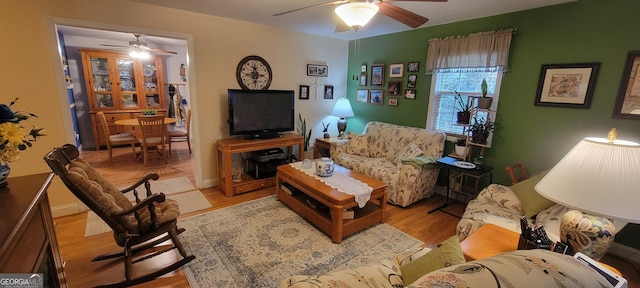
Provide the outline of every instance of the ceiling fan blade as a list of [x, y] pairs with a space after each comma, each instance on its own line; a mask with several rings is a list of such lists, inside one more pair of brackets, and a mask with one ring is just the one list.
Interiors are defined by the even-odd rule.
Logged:
[[100, 46], [112, 47], [127, 48], [130, 46], [119, 45], [105, 44], [100, 44]]
[[343, 4], [351, 1], [349, 0], [338, 0], [336, 1], [330, 1], [328, 2], [311, 5], [287, 11], [278, 13], [273, 15], [274, 16], [279, 16], [298, 11], [309, 8], [324, 6], [328, 5]]
[[391, 1], [400, 2], [448, 2], [448, 0], [386, 0], [383, 2], [393, 2]]
[[337, 23], [336, 27], [334, 31], [334, 33], [338, 33], [345, 32], [351, 30], [351, 27], [350, 27], [345, 23], [341, 20], [338, 20]]
[[429, 19], [417, 14], [407, 10], [394, 5], [383, 2], [376, 2], [379, 7], [379, 12], [408, 26], [412, 28], [416, 28], [419, 27], [428, 21]]
[[177, 52], [168, 50], [159, 49], [155, 48], [145, 47], [145, 49], [150, 51], [154, 53], [160, 53], [173, 54], [177, 54]]

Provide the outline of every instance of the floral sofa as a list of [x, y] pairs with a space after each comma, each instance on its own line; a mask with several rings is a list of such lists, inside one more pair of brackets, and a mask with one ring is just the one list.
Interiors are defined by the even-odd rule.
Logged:
[[[427, 165], [429, 161], [433, 162], [442, 156], [446, 138], [444, 133], [434, 133], [422, 128], [409, 127], [374, 121], [366, 124], [363, 134], [349, 134], [349, 140], [345, 142], [331, 142], [331, 157], [335, 163], [355, 171], [383, 181], [387, 183], [387, 196], [389, 203], [405, 207], [417, 201], [431, 196], [438, 177], [439, 167]], [[411, 159], [415, 160], [421, 157], [418, 161], [407, 162]]]
[[393, 261], [389, 260], [382, 263], [358, 267], [354, 269], [337, 271], [321, 275], [311, 276], [293, 276], [280, 282], [280, 288], [307, 288], [330, 287], [350, 288], [361, 287], [387, 287], [391, 288], [404, 287], [536, 287], [613, 287], [605, 278], [587, 266], [570, 256], [544, 250], [523, 250], [513, 251], [487, 258], [441, 268], [420, 276], [410, 283], [405, 283], [404, 267], [416, 261], [429, 252], [429, 248], [422, 248], [405, 251], [397, 255]]
[[[456, 228], [456, 234], [461, 242], [485, 223], [491, 223], [521, 234], [520, 219], [523, 215], [527, 217], [528, 222], [531, 227], [542, 225], [551, 241], [556, 242], [561, 241], [560, 230], [561, 221], [566, 212], [572, 209], [553, 202], [543, 197], [536, 192], [534, 187], [545, 175], [546, 171], [508, 187], [498, 184], [491, 184], [480, 192], [475, 199], [469, 202], [461, 219]], [[601, 224], [602, 228], [595, 227], [592, 223], [596, 221], [607, 221], [595, 216], [585, 215], [576, 211], [579, 215], [567, 221], [575, 228], [570, 238], [571, 246], [578, 247], [579, 251], [597, 260], [604, 255], [613, 240], [615, 232], [615, 227]], [[589, 221], [580, 218], [588, 217]], [[602, 234], [607, 235], [611, 237], [602, 237]], [[620, 226], [623, 223], [615, 223]]]

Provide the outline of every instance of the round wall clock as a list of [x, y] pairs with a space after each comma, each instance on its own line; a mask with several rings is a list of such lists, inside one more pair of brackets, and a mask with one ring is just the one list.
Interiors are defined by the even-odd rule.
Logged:
[[271, 84], [272, 78], [272, 71], [268, 63], [263, 58], [253, 55], [246, 57], [240, 61], [237, 67], [236, 74], [237, 80], [242, 89], [257, 90], [267, 90]]

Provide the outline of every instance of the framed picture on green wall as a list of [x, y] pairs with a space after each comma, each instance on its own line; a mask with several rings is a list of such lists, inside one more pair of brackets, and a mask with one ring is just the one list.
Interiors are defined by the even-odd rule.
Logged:
[[371, 67], [371, 74], [370, 85], [375, 86], [381, 86], [383, 85], [384, 77], [384, 64], [373, 64]]
[[542, 65], [535, 104], [537, 106], [543, 106], [566, 107], [588, 109], [590, 106], [596, 78], [600, 63], [581, 63], [579, 64], [552, 64]]
[[640, 120], [640, 72], [638, 71], [640, 68], [640, 51], [630, 51], [628, 54], [619, 88], [618, 94], [614, 108], [613, 118], [633, 119]]
[[357, 91], [357, 96], [356, 100], [359, 102], [361, 102], [368, 103], [369, 101], [369, 97], [368, 99], [369, 93], [370, 92], [366, 89], [360, 89], [358, 90]]
[[371, 91], [370, 89], [370, 103], [375, 104], [383, 104], [384, 102], [384, 95], [383, 90], [376, 89], [372, 89]]

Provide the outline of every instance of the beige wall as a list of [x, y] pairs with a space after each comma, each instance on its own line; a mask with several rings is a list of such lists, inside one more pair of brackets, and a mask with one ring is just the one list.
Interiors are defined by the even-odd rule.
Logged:
[[[260, 55], [270, 63], [274, 76], [271, 89], [291, 89], [297, 91], [300, 84], [318, 84], [318, 91], [322, 91], [324, 83], [334, 85], [335, 100], [316, 99], [313, 92], [309, 101], [296, 101], [296, 112], [301, 112], [314, 129], [314, 136], [320, 136], [322, 120], [335, 123], [335, 119], [328, 115], [337, 98], [346, 93], [348, 46], [346, 41], [320, 37], [259, 25], [121, 0], [31, 0], [27, 1], [0, 1], [0, 23], [4, 42], [1, 49], [0, 83], [3, 91], [0, 102], [7, 103], [17, 96], [21, 98], [16, 107], [37, 114], [39, 118], [31, 122], [46, 129], [48, 136], [37, 142], [34, 147], [22, 153], [20, 160], [12, 163], [11, 177], [50, 171], [41, 158], [51, 148], [72, 141], [73, 135], [70, 126], [70, 117], [63, 109], [66, 99], [66, 95], [59, 57], [55, 54], [55, 35], [52, 23], [100, 28], [137, 28], [144, 31], [187, 36], [190, 40], [190, 70], [188, 76], [194, 114], [193, 124], [197, 150], [194, 154], [201, 169], [197, 185], [206, 187], [217, 184], [214, 153], [216, 140], [222, 137], [228, 137], [228, 128], [223, 124], [227, 117], [226, 89], [239, 87], [235, 79], [235, 69], [240, 59], [248, 55]], [[50, 190], [54, 213], [58, 215], [67, 213], [75, 208], [75, 198], [58, 182]], [[318, 79], [305, 76], [306, 63], [320, 63], [329, 65], [329, 77]]]

